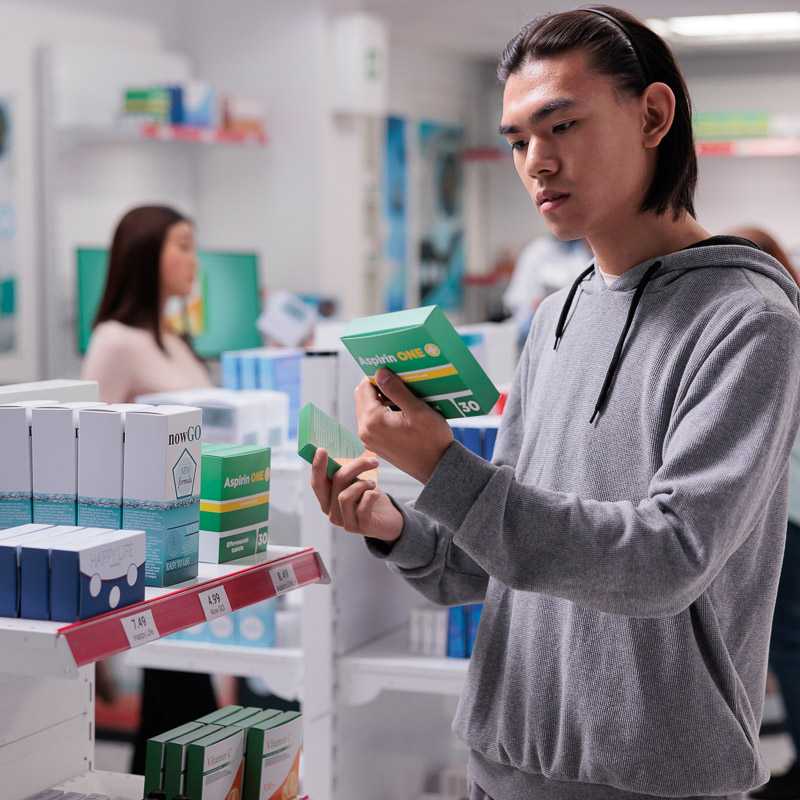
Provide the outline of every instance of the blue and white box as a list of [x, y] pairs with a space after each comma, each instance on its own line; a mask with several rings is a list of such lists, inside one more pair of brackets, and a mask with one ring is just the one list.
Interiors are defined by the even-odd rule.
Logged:
[[202, 428], [202, 411], [197, 407], [164, 405], [141, 411], [130, 411], [126, 414], [123, 479], [123, 528], [146, 531], [146, 557], [145, 586], [168, 586], [194, 578], [198, 572], [199, 528], [199, 504]]
[[20, 548], [24, 538], [51, 527], [35, 524], [26, 524], [0, 532], [0, 617], [19, 617], [19, 564]]
[[76, 402], [57, 405], [33, 407], [31, 421], [33, 510], [33, 521], [54, 525], [75, 525], [77, 520], [77, 482], [78, 452], [77, 443], [80, 409], [105, 405], [100, 403]]
[[79, 410], [77, 501], [77, 524], [82, 526], [119, 529], [122, 523], [123, 440], [124, 436], [124, 414], [112, 406], [98, 408], [88, 408]]
[[3, 456], [0, 460], [0, 529], [4, 529], [32, 523], [32, 469], [30, 428], [32, 407], [52, 404], [47, 401], [31, 401], [26, 403], [8, 404], [0, 405], [0, 440], [3, 450]]
[[19, 616], [26, 619], [49, 620], [51, 611], [50, 598], [50, 551], [62, 542], [69, 541], [73, 534], [84, 531], [76, 526], [53, 526], [23, 538], [19, 550]]
[[236, 643], [243, 646], [271, 648], [276, 646], [276, 622], [277, 600], [272, 598], [241, 609], [234, 613]]
[[50, 548], [50, 581], [51, 619], [66, 622], [81, 620], [136, 603], [144, 601], [146, 534], [142, 531], [92, 529], [78, 532], [74, 537]]

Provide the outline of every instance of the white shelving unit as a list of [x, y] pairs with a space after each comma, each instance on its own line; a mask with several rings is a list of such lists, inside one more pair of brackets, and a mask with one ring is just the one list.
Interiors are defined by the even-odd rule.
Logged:
[[[323, 561], [312, 548], [271, 547], [269, 553], [229, 565], [202, 564], [197, 579], [173, 587], [148, 589], [142, 603], [70, 625], [60, 623], [0, 618], [0, 774], [3, 780], [3, 800], [22, 800], [37, 792], [60, 784], [64, 789], [100, 792], [122, 800], [140, 800], [144, 781], [140, 777], [94, 772], [94, 661], [130, 649], [133, 645], [125, 632], [125, 621], [130, 618], [145, 619], [149, 637], [140, 650], [160, 645], [166, 660], [172, 650], [175, 665], [185, 669], [187, 660], [176, 655], [173, 643], [157, 641], [160, 636], [195, 625], [206, 618], [200, 594], [208, 590], [223, 590], [232, 611], [288, 591], [330, 580]], [[46, 392], [51, 399], [97, 399], [97, 385], [77, 382], [0, 390], [2, 400], [22, 399]], [[252, 671], [258, 658], [265, 669], [280, 662], [302, 671], [300, 652], [260, 652], [248, 654]]]

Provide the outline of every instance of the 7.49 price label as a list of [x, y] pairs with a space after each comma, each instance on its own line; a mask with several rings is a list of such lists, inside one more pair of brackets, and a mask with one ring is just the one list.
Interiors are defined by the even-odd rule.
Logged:
[[228, 615], [232, 612], [231, 605], [224, 586], [218, 586], [199, 593], [198, 595], [206, 620], [211, 621], [220, 617]]
[[161, 638], [154, 620], [152, 610], [148, 609], [120, 619], [131, 649]]
[[297, 587], [298, 583], [294, 568], [291, 564], [280, 565], [269, 570], [269, 574], [276, 592], [279, 595]]

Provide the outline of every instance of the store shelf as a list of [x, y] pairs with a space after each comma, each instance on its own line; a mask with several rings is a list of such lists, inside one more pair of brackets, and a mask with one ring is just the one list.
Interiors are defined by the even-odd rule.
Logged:
[[274, 693], [289, 699], [298, 699], [302, 687], [303, 673], [303, 657], [301, 648], [262, 648], [167, 639], [151, 643], [146, 647], [134, 649], [124, 654], [125, 663], [132, 666], [193, 672], [232, 675], [241, 677], [260, 678], [265, 680]]
[[383, 691], [402, 691], [457, 696], [461, 694], [470, 662], [466, 659], [437, 658], [413, 655], [408, 652], [408, 629], [403, 627], [341, 658], [339, 669], [340, 695], [344, 704], [359, 705], [371, 702]]
[[796, 156], [800, 155], [800, 138], [752, 138], [748, 139], [719, 140], [715, 141], [700, 141], [695, 144], [698, 155], [705, 156], [734, 157], [777, 157]]
[[[696, 151], [698, 156], [733, 157], [788, 157], [800, 155], [800, 138], [748, 138], [740, 139], [696, 141]], [[462, 151], [462, 160], [469, 163], [480, 162], [499, 162], [507, 160], [508, 154], [498, 148], [485, 147]]]
[[[141, 800], [144, 790], [144, 780], [143, 776], [98, 771], [94, 771], [60, 784], [57, 788], [66, 791], [86, 793], [95, 793], [108, 796], [114, 800]], [[303, 797], [299, 800], [309, 800], [309, 797]]]
[[231, 610], [236, 610], [288, 591], [315, 583], [328, 583], [330, 579], [321, 558], [313, 548], [271, 547], [269, 553], [229, 565], [201, 564], [198, 579], [165, 589], [147, 589], [145, 602], [67, 626], [60, 623], [0, 618], [0, 673], [45, 676], [76, 676], [78, 667], [206, 621], [201, 594], [222, 586]]
[[97, 771], [93, 771], [60, 784], [57, 788], [66, 791], [106, 795], [115, 800], [141, 800], [144, 792], [144, 776]]
[[261, 147], [268, 145], [268, 138], [264, 133], [230, 131], [184, 126], [165, 125], [154, 123], [145, 123], [139, 124], [123, 123], [116, 126], [73, 126], [62, 128], [58, 131], [59, 142], [62, 146], [71, 147], [83, 145], [120, 144], [143, 142], [187, 143], [192, 144], [254, 146]]

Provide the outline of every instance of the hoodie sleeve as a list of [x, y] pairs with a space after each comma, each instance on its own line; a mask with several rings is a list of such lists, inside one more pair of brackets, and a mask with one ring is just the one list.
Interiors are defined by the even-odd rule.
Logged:
[[[368, 550], [376, 557], [387, 561], [390, 569], [399, 574], [413, 587], [432, 602], [442, 605], [456, 605], [484, 601], [489, 575], [485, 567], [455, 541], [454, 530], [447, 525], [436, 521], [433, 516], [417, 510], [414, 504], [401, 505], [393, 501], [405, 520], [400, 538], [390, 546], [378, 540], [366, 539]], [[526, 353], [528, 349], [527, 343], [508, 398], [498, 436], [493, 464], [510, 470], [512, 474], [518, 458], [521, 440], [516, 433], [524, 427], [524, 396], [528, 372]], [[469, 455], [482, 465], [488, 465], [483, 459]]]
[[[798, 390], [800, 386], [800, 320], [790, 313], [765, 310], [751, 312], [709, 350], [679, 395], [664, 444], [662, 465], [651, 479], [648, 494], [638, 502], [604, 502], [547, 490], [518, 482], [510, 463], [487, 464], [455, 442], [450, 446], [418, 500], [415, 510], [438, 524], [436, 536], [447, 536], [448, 547], [460, 550], [490, 576], [515, 589], [550, 594], [599, 611], [635, 617], [671, 617], [686, 609], [704, 592], [727, 561], [753, 530], [762, 508], [785, 473], [798, 421]], [[517, 407], [508, 427], [520, 425], [522, 411]]]

